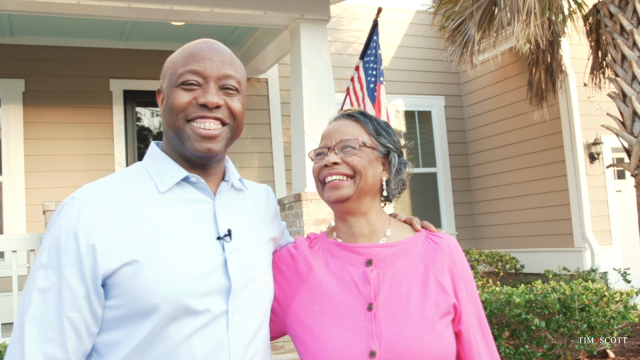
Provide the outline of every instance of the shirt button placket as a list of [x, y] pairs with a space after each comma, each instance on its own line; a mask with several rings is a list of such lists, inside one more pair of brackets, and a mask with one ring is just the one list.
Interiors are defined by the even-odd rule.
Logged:
[[377, 357], [377, 351], [374, 349], [377, 348], [377, 341], [375, 331], [375, 322], [374, 311], [375, 307], [374, 300], [374, 283], [371, 277], [373, 269], [374, 261], [372, 258], [368, 258], [364, 263], [366, 271], [366, 281], [368, 281], [371, 291], [371, 295], [366, 307], [368, 313], [366, 317], [369, 324], [370, 337], [367, 342], [371, 347], [368, 355], [371, 360]]

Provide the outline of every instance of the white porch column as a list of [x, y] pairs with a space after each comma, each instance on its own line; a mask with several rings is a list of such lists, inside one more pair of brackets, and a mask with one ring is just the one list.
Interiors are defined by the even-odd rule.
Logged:
[[326, 25], [329, 21], [298, 19], [291, 28], [290, 43], [291, 109], [292, 193], [316, 192], [314, 181], [311, 172], [312, 164], [307, 157], [307, 153], [317, 147], [322, 133], [330, 117], [336, 113], [335, 95], [328, 37]]

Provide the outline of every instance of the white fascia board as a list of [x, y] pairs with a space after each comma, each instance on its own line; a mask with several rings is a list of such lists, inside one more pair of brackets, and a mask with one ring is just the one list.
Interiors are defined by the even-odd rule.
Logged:
[[250, 11], [243, 11], [218, 8], [186, 7], [148, 4], [134, 4], [92, 1], [84, 1], [83, 3], [62, 1], [57, 2], [49, 1], [26, 1], [0, 0], [0, 12], [23, 14], [109, 19], [120, 20], [169, 22], [180, 21], [195, 24], [206, 24], [281, 28], [285, 29], [290, 25], [292, 18], [299, 15], [288, 15]]
[[83, 39], [72, 39], [29, 37], [0, 37], [0, 44], [30, 45], [47, 46], [61, 46], [78, 47], [101, 48], [115, 48], [132, 49], [155, 50], [162, 50], [173, 51], [184, 45], [184, 43], [167, 43], [145, 42], [124, 42], [109, 40]]
[[290, 53], [290, 34], [287, 30], [282, 33], [254, 59], [246, 66], [247, 77], [251, 78], [260, 76], [268, 71], [287, 55]]

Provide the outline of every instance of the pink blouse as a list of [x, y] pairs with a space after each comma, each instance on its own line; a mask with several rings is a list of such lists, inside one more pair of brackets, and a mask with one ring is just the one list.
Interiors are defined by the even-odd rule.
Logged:
[[273, 262], [275, 293], [270, 323], [272, 340], [288, 334], [292, 339], [302, 360], [376, 359], [395, 360], [407, 359], [462, 360], [500, 359], [480, 300], [470, 267], [456, 239], [442, 233], [422, 232], [397, 242], [385, 244], [357, 244], [343, 243], [327, 238], [326, 233], [297, 237], [294, 244], [286, 246], [275, 253]]

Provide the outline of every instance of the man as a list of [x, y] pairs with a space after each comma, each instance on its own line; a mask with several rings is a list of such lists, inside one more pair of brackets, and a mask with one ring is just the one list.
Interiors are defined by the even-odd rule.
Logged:
[[152, 143], [143, 161], [81, 188], [64, 201], [50, 222], [39, 254], [24, 290], [6, 360], [145, 359], [268, 359], [270, 355], [268, 322], [273, 293], [272, 251], [293, 241], [280, 218], [275, 197], [270, 187], [242, 179], [225, 153], [243, 131], [246, 90], [246, 75], [243, 65], [228, 48], [214, 40], [202, 39], [185, 45], [170, 56], [163, 67], [157, 97], [163, 121], [163, 143]]

